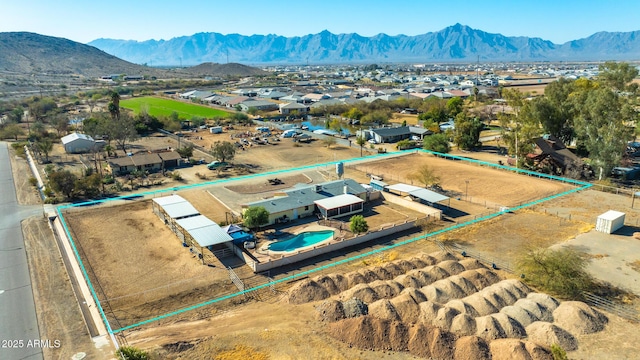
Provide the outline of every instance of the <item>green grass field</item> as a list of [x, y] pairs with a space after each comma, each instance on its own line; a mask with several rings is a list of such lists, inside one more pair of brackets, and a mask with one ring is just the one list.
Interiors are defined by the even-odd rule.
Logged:
[[131, 109], [136, 115], [140, 112], [142, 108], [146, 108], [149, 114], [155, 116], [169, 116], [174, 112], [178, 113], [179, 117], [185, 119], [190, 119], [195, 116], [211, 119], [215, 117], [220, 117], [224, 118], [230, 116], [229, 112], [200, 105], [193, 104], [167, 99], [152, 97], [137, 97], [139, 98], [124, 99], [120, 101], [120, 106], [124, 108]]

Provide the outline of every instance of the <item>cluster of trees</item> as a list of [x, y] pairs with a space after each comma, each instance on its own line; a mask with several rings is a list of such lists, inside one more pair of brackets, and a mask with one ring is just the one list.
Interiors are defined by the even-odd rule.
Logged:
[[575, 80], [561, 79], [548, 85], [543, 96], [526, 101], [524, 95], [516, 91], [504, 90], [503, 95], [513, 112], [499, 116], [503, 130], [503, 139], [508, 148], [509, 154], [517, 155], [522, 163], [526, 154], [532, 151], [535, 145], [533, 140], [544, 134], [550, 134], [560, 139], [567, 144], [575, 142], [579, 155], [587, 157], [599, 178], [608, 176], [613, 168], [621, 162], [627, 146], [627, 142], [635, 138], [635, 131], [638, 118], [638, 85], [631, 81], [638, 76], [638, 69], [626, 63], [608, 62], [600, 66], [600, 73], [596, 81], [582, 78]]

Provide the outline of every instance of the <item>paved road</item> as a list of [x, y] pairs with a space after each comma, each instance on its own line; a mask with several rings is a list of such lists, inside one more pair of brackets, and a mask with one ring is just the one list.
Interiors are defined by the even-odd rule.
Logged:
[[33, 347], [33, 340], [40, 339], [36, 316], [34, 301], [23, 237], [20, 223], [22, 219], [38, 214], [42, 215], [42, 206], [20, 206], [17, 202], [7, 144], [0, 142], [0, 359], [6, 360], [21, 359], [43, 359], [42, 350], [38, 347]]

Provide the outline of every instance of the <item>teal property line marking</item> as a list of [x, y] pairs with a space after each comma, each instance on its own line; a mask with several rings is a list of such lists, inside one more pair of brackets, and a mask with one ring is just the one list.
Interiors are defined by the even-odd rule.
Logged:
[[104, 311], [95, 289], [90, 279], [67, 224], [62, 211], [69, 208], [88, 206], [119, 200], [124, 200], [158, 194], [212, 185], [234, 181], [244, 180], [259, 177], [291, 172], [317, 168], [323, 166], [334, 165], [339, 162], [354, 162], [401, 154], [403, 152], [389, 152], [391, 153], [376, 154], [363, 157], [343, 160], [338, 160], [325, 163], [308, 165], [292, 169], [284, 169], [255, 174], [246, 175], [234, 178], [216, 180], [208, 182], [181, 186], [128, 195], [124, 195], [112, 198], [95, 200], [84, 202], [71, 204], [61, 205], [55, 208], [66, 235], [69, 240], [76, 258], [98, 309], [101, 317], [109, 334], [117, 333], [113, 331]]
[[95, 290], [82, 261], [80, 256], [67, 225], [62, 213], [59, 208], [56, 210], [61, 221], [61, 223], [69, 240], [76, 258], [77, 259], [92, 296], [98, 308], [101, 317], [106, 326], [106, 329], [109, 334], [115, 334], [112, 330], [109, 322], [107, 319]]
[[564, 195], [591, 187], [592, 184], [535, 172], [500, 165], [453, 155], [443, 154], [421, 149], [408, 150], [369, 155], [364, 157], [334, 161], [318, 164], [308, 165], [291, 169], [284, 169], [226, 179], [221, 179], [202, 183], [186, 185], [127, 195], [112, 198], [95, 200], [79, 203], [58, 206], [56, 210], [71, 244], [86, 281], [109, 333], [113, 334], [176, 315], [205, 306], [262, 289], [269, 286], [294, 279], [375, 254], [406, 244], [492, 218], [513, 210], [505, 210], [463, 223], [425, 235], [406, 240], [400, 243], [387, 246], [299, 273], [268, 283], [198, 304], [117, 329], [112, 330], [93, 286], [62, 214], [62, 210], [69, 208], [94, 205], [119, 200], [126, 200], [134, 198], [208, 186], [229, 182], [251, 179], [266, 176], [317, 168], [324, 166], [333, 165], [340, 162], [347, 163], [359, 162], [384, 157], [388, 157], [420, 151], [443, 157], [466, 161], [492, 167], [565, 182], [584, 186], [572, 190], [519, 206], [518, 209], [534, 205]]
[[366, 257], [379, 253], [420, 240], [484, 221], [493, 218], [497, 217], [506, 213], [523, 209], [550, 200], [589, 188], [593, 184], [587, 184], [579, 188], [574, 188], [567, 191], [536, 200], [519, 206], [507, 209], [478, 218], [427, 234], [419, 236], [394, 244], [389, 245], [361, 254], [327, 264], [273, 281], [234, 293], [210, 300], [178, 310], [114, 330], [114, 333], [118, 333], [147, 324], [177, 315], [209, 305], [252, 292], [277, 284], [293, 280], [323, 270]]

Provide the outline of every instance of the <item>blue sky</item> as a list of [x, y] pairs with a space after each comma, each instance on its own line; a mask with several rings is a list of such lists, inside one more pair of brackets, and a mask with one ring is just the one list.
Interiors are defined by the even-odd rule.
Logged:
[[0, 7], [0, 32], [25, 31], [66, 38], [85, 43], [98, 38], [107, 38], [135, 40], [164, 39], [190, 35], [200, 32], [236, 33], [244, 35], [261, 34], [273, 34], [291, 36], [314, 34], [326, 29], [334, 33], [357, 33], [363, 36], [371, 36], [379, 33], [416, 35], [440, 30], [455, 23], [459, 23], [488, 32], [512, 36], [538, 37], [558, 43], [585, 37], [599, 31], [629, 31], [640, 30], [640, 1], [634, 0], [599, 1], [551, 0], [526, 1], [514, 0], [454, 1], [408, 0], [381, 1], [375, 0], [323, 0], [319, 1], [259, 0], [223, 1], [109, 0], [96, 1], [84, 0], [15, 0], [4, 2]]

